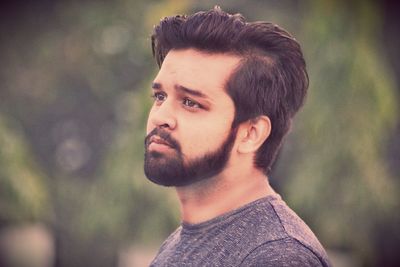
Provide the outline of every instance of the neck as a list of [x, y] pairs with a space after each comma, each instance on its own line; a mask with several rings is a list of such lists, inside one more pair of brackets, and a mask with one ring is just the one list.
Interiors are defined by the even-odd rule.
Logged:
[[256, 200], [274, 193], [268, 182], [268, 178], [260, 171], [254, 168], [246, 171], [236, 169], [228, 171], [228, 168], [219, 175], [193, 185], [176, 188], [179, 199], [181, 204], [182, 218], [184, 222], [193, 224], [203, 222], [211, 219]]

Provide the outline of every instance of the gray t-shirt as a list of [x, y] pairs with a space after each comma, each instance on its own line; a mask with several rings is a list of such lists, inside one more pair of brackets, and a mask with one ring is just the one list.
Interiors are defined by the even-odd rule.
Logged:
[[326, 252], [310, 229], [285, 203], [278, 194], [259, 199], [240, 208], [205, 222], [197, 224], [191, 224], [183, 223], [175, 232], [171, 234], [161, 247], [157, 255], [151, 264], [152, 267], [161, 266], [221, 266], [225, 267], [230, 266], [330, 266]]

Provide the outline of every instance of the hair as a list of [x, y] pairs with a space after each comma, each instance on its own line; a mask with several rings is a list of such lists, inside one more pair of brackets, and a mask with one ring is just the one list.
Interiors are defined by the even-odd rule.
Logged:
[[218, 6], [208, 11], [198, 12], [189, 16], [180, 16], [166, 17], [155, 27], [151, 38], [153, 55], [160, 68], [165, 57], [171, 49], [179, 50], [192, 48], [207, 53], [227, 53], [237, 55], [242, 59], [227, 81], [225, 89], [234, 102], [235, 108], [235, 115], [232, 128], [236, 127], [241, 123], [265, 115], [269, 117], [272, 127], [270, 135], [256, 153], [254, 160], [255, 166], [268, 175], [285, 136], [290, 128], [292, 119], [304, 102], [309, 82], [304, 58], [299, 43], [286, 31], [277, 25], [267, 22], [247, 22], [241, 14], [232, 15], [222, 11]]

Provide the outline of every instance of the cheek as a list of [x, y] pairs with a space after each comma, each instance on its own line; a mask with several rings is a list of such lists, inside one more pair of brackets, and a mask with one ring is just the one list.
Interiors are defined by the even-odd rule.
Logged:
[[204, 155], [204, 153], [215, 151], [216, 149], [220, 148], [221, 144], [225, 141], [229, 134], [230, 133], [231, 125], [228, 120], [222, 120], [220, 121], [215, 121], [211, 123], [203, 124], [198, 123], [194, 126], [190, 127], [190, 133], [187, 133], [185, 139], [185, 143], [181, 142], [182, 148], [183, 153], [190, 155], [194, 157]]

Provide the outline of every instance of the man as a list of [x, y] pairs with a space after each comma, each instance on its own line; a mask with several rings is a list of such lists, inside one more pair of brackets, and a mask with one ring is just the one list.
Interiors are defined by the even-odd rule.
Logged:
[[209, 11], [196, 13], [190, 16], [179, 16], [164, 18], [154, 30], [152, 37], [152, 50], [160, 69], [152, 85], [154, 103], [149, 114], [145, 144], [145, 174], [152, 181], [161, 185], [175, 187], [181, 204], [182, 224], [163, 244], [151, 266], [330, 266], [325, 251], [311, 231], [299, 217], [287, 207], [278, 194], [270, 187], [267, 176], [285, 135], [289, 129], [292, 117], [302, 105], [308, 85], [308, 78], [302, 53], [299, 45], [289, 33], [275, 25], [264, 22], [249, 23], [240, 15], [229, 15], [217, 7]]

